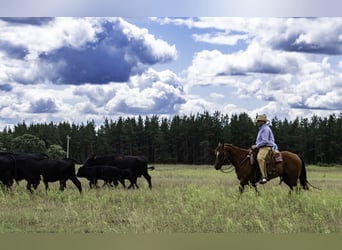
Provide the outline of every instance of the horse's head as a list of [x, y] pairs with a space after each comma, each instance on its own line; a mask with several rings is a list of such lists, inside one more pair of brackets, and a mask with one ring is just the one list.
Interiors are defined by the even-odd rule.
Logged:
[[227, 151], [225, 151], [224, 146], [224, 144], [220, 143], [219, 143], [215, 150], [215, 154], [216, 158], [214, 166], [216, 170], [220, 170], [223, 165], [229, 160], [229, 155]]

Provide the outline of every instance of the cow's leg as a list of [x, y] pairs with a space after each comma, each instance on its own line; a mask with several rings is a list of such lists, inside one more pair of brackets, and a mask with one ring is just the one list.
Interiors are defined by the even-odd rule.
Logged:
[[65, 191], [64, 190], [66, 187], [66, 180], [60, 180], [59, 183], [60, 181], [60, 186], [59, 190], [61, 191]]
[[90, 188], [97, 188], [98, 187], [97, 184], [97, 179], [91, 179], [90, 178], [89, 183]]
[[118, 181], [118, 179], [117, 178], [113, 178], [112, 181], [115, 188], [117, 188], [119, 184]]
[[129, 179], [130, 183], [129, 187], [127, 188], [129, 189], [133, 188], [134, 190], [135, 188], [139, 189], [139, 186], [137, 184], [137, 177], [134, 177]]
[[30, 190], [30, 192], [32, 195], [33, 191], [31, 188], [31, 181], [27, 181], [27, 183], [26, 187], [29, 192]]
[[95, 188], [99, 188], [98, 183], [98, 179], [95, 179], [94, 182]]
[[2, 190], [5, 190], [6, 185], [5, 185], [3, 181], [0, 181], [0, 185]]
[[152, 186], [151, 177], [147, 172], [144, 174], [143, 175], [147, 181], [150, 189], [152, 189]]
[[111, 178], [104, 178], [104, 182], [103, 187], [107, 186], [112, 187], [113, 187], [113, 183], [112, 185], [113, 182], [115, 186], [115, 180]]
[[9, 179], [6, 183], [3, 184], [6, 186], [7, 190], [11, 189], [12, 186], [14, 182], [13, 179]]
[[48, 190], [49, 188], [48, 182], [44, 180], [45, 190]]
[[78, 189], [80, 193], [82, 193], [82, 189], [81, 182], [76, 178], [78, 177], [74, 176], [70, 178], [70, 179]]
[[133, 176], [132, 179], [133, 183], [132, 181], [133, 185], [133, 187], [137, 188], [138, 190], [139, 188], [139, 187], [137, 183], [138, 176], [137, 178], [137, 176]]
[[82, 193], [82, 185], [80, 181], [78, 180], [76, 176], [72, 176], [70, 179], [75, 185], [80, 193]]
[[31, 184], [32, 184], [34, 189], [36, 190], [38, 187], [40, 183], [40, 177], [36, 179], [31, 182]]
[[128, 178], [128, 179], [130, 182], [130, 184], [128, 188], [129, 189], [133, 188], [133, 189], [137, 188], [138, 190], [139, 186], [137, 184], [137, 176], [133, 175]]
[[120, 179], [119, 181], [126, 190], [125, 180], [124, 179]]

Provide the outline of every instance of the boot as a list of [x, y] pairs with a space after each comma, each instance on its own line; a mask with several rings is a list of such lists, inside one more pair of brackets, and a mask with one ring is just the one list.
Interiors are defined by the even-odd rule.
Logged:
[[259, 182], [260, 184], [264, 184], [267, 183], [267, 178], [266, 177], [262, 177]]

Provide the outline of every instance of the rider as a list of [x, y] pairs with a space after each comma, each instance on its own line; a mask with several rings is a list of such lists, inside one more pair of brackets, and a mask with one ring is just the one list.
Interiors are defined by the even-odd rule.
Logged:
[[264, 184], [268, 182], [267, 181], [266, 160], [265, 159], [268, 153], [272, 148], [276, 146], [273, 133], [267, 122], [268, 122], [267, 116], [265, 114], [261, 115], [257, 115], [256, 122], [259, 129], [256, 140], [256, 144], [252, 145], [251, 149], [253, 149], [258, 148], [259, 150], [257, 155], [257, 159], [260, 170], [262, 175], [260, 180], [259, 181], [260, 184]]

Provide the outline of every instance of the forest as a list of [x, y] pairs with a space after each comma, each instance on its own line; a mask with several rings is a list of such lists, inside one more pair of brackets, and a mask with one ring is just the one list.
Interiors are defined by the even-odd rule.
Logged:
[[[247, 148], [254, 144], [258, 128], [256, 127], [255, 120], [245, 113], [228, 115], [216, 111], [212, 115], [208, 112], [186, 115], [176, 115], [171, 118], [160, 117], [156, 115], [149, 116], [121, 117], [115, 120], [106, 118], [102, 124], [98, 125], [93, 121], [77, 124], [66, 122], [34, 123], [28, 124], [21, 122], [11, 128], [7, 126], [0, 134], [0, 151], [33, 152], [44, 152], [53, 157], [65, 157], [67, 148], [67, 137], [69, 137], [69, 157], [82, 162], [92, 155], [102, 155], [114, 153], [120, 153], [128, 155], [145, 155], [151, 163], [196, 164], [214, 164], [214, 150], [219, 142], [231, 143], [243, 148]], [[281, 120], [276, 117], [270, 118], [270, 124], [275, 136], [276, 142], [280, 150], [288, 150], [300, 154], [308, 164], [342, 164], [342, 144], [341, 140], [342, 132], [342, 111], [339, 115], [333, 114], [323, 118], [316, 116], [309, 118], [297, 118], [291, 121], [286, 119]]]

